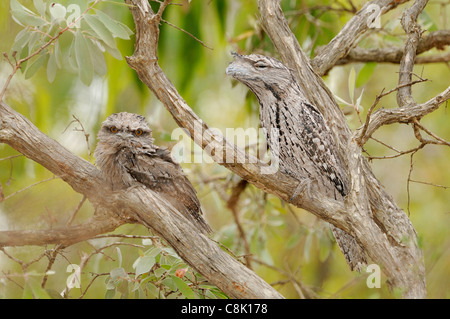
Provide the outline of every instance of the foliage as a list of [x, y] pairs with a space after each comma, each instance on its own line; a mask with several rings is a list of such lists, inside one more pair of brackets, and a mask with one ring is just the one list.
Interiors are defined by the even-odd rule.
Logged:
[[[10, 63], [34, 55], [24, 62], [6, 91], [6, 100], [47, 134], [74, 152], [91, 161], [90, 154], [95, 145], [95, 134], [106, 116], [113, 112], [128, 111], [146, 115], [155, 133], [157, 143], [172, 146], [171, 133], [177, 126], [162, 106], [141, 83], [122, 57], [133, 53], [133, 23], [127, 6], [121, 1], [66, 0], [57, 2], [46, 0], [13, 0], [0, 3], [0, 51], [8, 53], [0, 68], [2, 86], [10, 72]], [[309, 286], [320, 296], [372, 298], [391, 296], [384, 285], [379, 289], [368, 289], [365, 284], [366, 274], [350, 273], [326, 225], [315, 217], [249, 185], [230, 209], [229, 198], [240, 179], [216, 164], [182, 164], [197, 189], [208, 219], [214, 230], [214, 238], [229, 252], [244, 262], [287, 297], [300, 297], [298, 282], [303, 283], [303, 295]], [[0, 255], [0, 297], [33, 298], [79, 298], [227, 298], [217, 288], [210, 285], [167, 246], [139, 226], [128, 225], [119, 228], [113, 235], [66, 247], [43, 247], [4, 248]], [[162, 23], [159, 53], [162, 68], [197, 114], [207, 122], [221, 129], [229, 127], [259, 127], [257, 100], [241, 85], [234, 86], [224, 73], [232, 51], [278, 56], [256, 18], [257, 7], [254, 1], [225, 1], [184, 1], [167, 9], [163, 18], [202, 40], [211, 50], [203, 46], [192, 37], [167, 24]], [[371, 140], [364, 148], [373, 158], [373, 170], [402, 208], [409, 207], [411, 218], [423, 242], [430, 297], [449, 297], [448, 266], [450, 260], [448, 230], [448, 189], [414, 182], [408, 193], [407, 188], [411, 157], [382, 158], [413, 147], [414, 143], [399, 124], [382, 130], [377, 137], [389, 141], [390, 148]], [[69, 219], [79, 223], [93, 213], [92, 207], [62, 181], [51, 176], [46, 170], [0, 143], [0, 208], [1, 229], [47, 228], [65, 225]], [[396, 87], [396, 66], [369, 62], [334, 68], [324, 79], [334, 95], [339, 97], [352, 129], [359, 127], [375, 97], [384, 88]], [[350, 3], [360, 8], [362, 1], [323, 1], [283, 1], [282, 5], [291, 26], [304, 50], [312, 56], [321, 45], [328, 43], [354, 13]], [[450, 151], [434, 146], [414, 156], [414, 180], [448, 186], [450, 179], [447, 160]], [[418, 101], [424, 101], [447, 87], [450, 71], [438, 65], [416, 66], [416, 72], [430, 81], [415, 87]], [[382, 17], [383, 32], [373, 32], [361, 46], [402, 46], [397, 12], [390, 12]], [[450, 7], [430, 4], [421, 16], [421, 24], [430, 31], [443, 28]], [[426, 118], [427, 122], [439, 136], [450, 136], [446, 111], [442, 109]], [[67, 269], [68, 265], [80, 265], [81, 288], [66, 281], [75, 277], [76, 268]], [[381, 105], [387, 108], [395, 105], [395, 96], [387, 96]], [[78, 122], [72, 123], [72, 114], [83, 124], [84, 135]], [[137, 237], [119, 237], [124, 234], [132, 234]]]

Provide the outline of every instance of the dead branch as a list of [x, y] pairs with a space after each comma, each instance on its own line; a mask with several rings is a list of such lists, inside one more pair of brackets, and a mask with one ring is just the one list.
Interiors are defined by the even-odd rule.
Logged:
[[[416, 0], [412, 6], [403, 12], [401, 23], [407, 35], [407, 39], [404, 48], [404, 53], [400, 61], [399, 74], [399, 79], [398, 84], [401, 85], [412, 82], [414, 62], [420, 39], [423, 32], [417, 21], [418, 16], [423, 10], [429, 0]], [[397, 102], [399, 107], [415, 104], [412, 94], [411, 84], [401, 88], [397, 91]]]
[[393, 0], [375, 0], [366, 3], [356, 14], [353, 18], [348, 21], [338, 34], [322, 49], [311, 62], [311, 65], [319, 75], [324, 75], [336, 64], [338, 60], [346, 56], [351, 49], [357, 44], [360, 38], [369, 28], [369, 22], [373, 12], [370, 10], [370, 6], [377, 6], [382, 14], [397, 7], [399, 5], [409, 0], [391, 1]]
[[[335, 65], [341, 65], [358, 62], [365, 62], [392, 63], [399, 64], [404, 54], [404, 47], [373, 48], [368, 49], [366, 48], [357, 47], [350, 50], [346, 56], [338, 60]], [[417, 47], [415, 60], [414, 61], [415, 64], [427, 63], [446, 62], [450, 61], [450, 56], [448, 53], [423, 56], [417, 56], [434, 48], [440, 50], [444, 50], [445, 46], [450, 45], [450, 30], [438, 30], [430, 33], [426, 36], [420, 39]]]

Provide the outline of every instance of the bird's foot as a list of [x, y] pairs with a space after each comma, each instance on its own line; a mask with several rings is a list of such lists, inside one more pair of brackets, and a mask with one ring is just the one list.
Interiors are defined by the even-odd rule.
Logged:
[[290, 198], [290, 203], [292, 203], [300, 194], [304, 194], [308, 196], [306, 197], [311, 197], [311, 180], [307, 179], [302, 179], [304, 180], [300, 181], [291, 197]]

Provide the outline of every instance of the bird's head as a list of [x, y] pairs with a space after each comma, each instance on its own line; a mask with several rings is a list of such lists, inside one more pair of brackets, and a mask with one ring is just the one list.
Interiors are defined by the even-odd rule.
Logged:
[[141, 148], [145, 148], [150, 146], [153, 144], [152, 131], [143, 116], [126, 112], [124, 112], [111, 114], [102, 124], [102, 126], [98, 134], [99, 145], [103, 146], [107, 145], [111, 152], [116, 152], [121, 149], [126, 147]]
[[282, 97], [285, 91], [295, 80], [291, 71], [282, 63], [277, 59], [257, 54], [245, 55], [241, 55], [236, 53], [232, 53], [234, 60], [229, 65], [226, 70], [226, 74], [238, 80], [246, 85], [260, 98], [264, 94], [270, 93], [277, 97]]

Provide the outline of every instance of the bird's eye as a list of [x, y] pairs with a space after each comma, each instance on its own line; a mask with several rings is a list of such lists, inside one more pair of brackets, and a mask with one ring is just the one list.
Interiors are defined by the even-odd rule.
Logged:
[[143, 134], [143, 130], [142, 129], [138, 129], [134, 131], [134, 134], [137, 136], [141, 136]]
[[114, 126], [111, 126], [110, 128], [110, 132], [113, 133], [117, 133], [118, 132], [118, 128]]
[[269, 65], [265, 64], [267, 63], [265, 62], [261, 60], [262, 61], [258, 61], [253, 65], [257, 68], [262, 69], [267, 67]]

